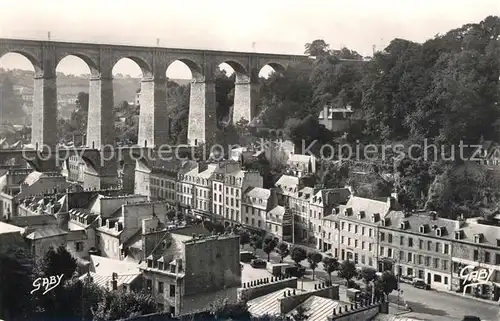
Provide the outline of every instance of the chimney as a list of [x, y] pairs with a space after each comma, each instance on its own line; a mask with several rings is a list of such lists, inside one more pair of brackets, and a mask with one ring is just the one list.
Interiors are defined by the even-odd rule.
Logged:
[[395, 207], [396, 203], [396, 199], [391, 195], [389, 198], [388, 196], [387, 202], [388, 207], [389, 205], [389, 210], [393, 210]]
[[429, 213], [432, 220], [436, 220], [437, 218], [437, 212], [435, 211], [430, 211]]

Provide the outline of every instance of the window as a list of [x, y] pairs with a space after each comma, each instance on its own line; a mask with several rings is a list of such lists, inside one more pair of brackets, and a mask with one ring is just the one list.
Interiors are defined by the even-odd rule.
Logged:
[[430, 251], [431, 251], [432, 247], [432, 241], [428, 241], [427, 244], [427, 250]]
[[150, 291], [152, 290], [152, 280], [148, 279], [146, 281], [146, 289]]
[[362, 231], [361, 229], [362, 235], [365, 235], [365, 227], [362, 227]]
[[485, 250], [484, 257], [484, 263], [488, 263], [489, 265], [491, 258], [490, 252], [486, 252]]
[[403, 251], [399, 251], [399, 260], [404, 261], [405, 257], [405, 255]]
[[410, 253], [407, 253], [407, 260], [408, 262], [412, 262], [412, 253], [408, 252]]
[[423, 249], [423, 242], [424, 244], [423, 240], [420, 239], [419, 242], [419, 249]]
[[495, 257], [495, 263], [496, 265], [500, 265], [500, 254], [496, 254]]
[[384, 247], [380, 247], [380, 255], [382, 255], [383, 257], [384, 253]]
[[170, 297], [174, 297], [175, 295], [175, 285], [172, 285], [171, 283], [169, 290], [170, 294], [169, 292]]
[[348, 224], [348, 232], [351, 232], [351, 224]]
[[448, 262], [447, 260], [443, 260], [442, 262], [442, 266], [443, 270], [448, 270]]
[[434, 282], [438, 282], [441, 283], [442, 281], [441, 275], [435, 274], [434, 275]]
[[388, 243], [392, 243], [392, 234], [388, 234]]
[[448, 283], [448, 277], [444, 277], [444, 284], [447, 285]]
[[440, 252], [440, 245], [442, 245], [438, 242], [436, 242], [435, 246], [435, 250], [436, 252]]
[[341, 236], [341, 243], [344, 244], [344, 240], [345, 240], [344, 236]]
[[358, 231], [358, 225], [355, 225], [354, 228], [354, 233], [356, 233], [357, 235]]
[[404, 245], [404, 236], [401, 236], [400, 239], [400, 245]]
[[430, 258], [431, 257], [427, 256], [425, 258], [425, 266], [429, 266], [430, 264]]
[[365, 248], [365, 243], [363, 240], [361, 244], [361, 249], [364, 250]]
[[478, 250], [474, 250], [473, 255], [473, 259], [474, 261], [478, 261], [479, 257], [479, 253]]
[[368, 250], [371, 251], [372, 251], [372, 243], [368, 243]]
[[418, 257], [418, 264], [423, 264], [423, 257], [424, 256], [420, 255]]
[[345, 230], [345, 224], [343, 221], [341, 224], [341, 230]]
[[392, 258], [393, 254], [392, 253], [392, 249], [390, 248], [388, 248], [387, 252], [387, 256], [391, 258]]
[[158, 293], [164, 293], [164, 283], [162, 282], [158, 282]]
[[355, 248], [359, 247], [358, 246], [358, 241], [359, 240], [355, 239]]
[[439, 266], [439, 260], [438, 258], [434, 258], [433, 261], [433, 266], [434, 268], [438, 268]]
[[380, 241], [385, 241], [385, 233], [381, 232], [380, 235]]
[[408, 240], [408, 247], [413, 247], [413, 238], [409, 237]]
[[372, 237], [372, 230], [370, 227], [369, 232], [369, 237]]
[[77, 242], [75, 243], [76, 251], [79, 252], [83, 251], [83, 242]]
[[443, 252], [444, 254], [448, 254], [449, 252], [449, 244], [444, 244], [443, 247]]

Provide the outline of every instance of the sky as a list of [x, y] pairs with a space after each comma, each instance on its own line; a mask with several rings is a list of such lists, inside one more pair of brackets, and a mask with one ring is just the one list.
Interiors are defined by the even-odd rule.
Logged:
[[[365, 56], [372, 54], [373, 46], [382, 50], [394, 37], [422, 42], [436, 35], [470, 22], [478, 22], [490, 15], [500, 15], [500, 0], [477, 0], [473, 1], [457, 0], [308, 0], [147, 0], [143, 1], [115, 0], [0, 0], [0, 38], [13, 38], [46, 40], [49, 30], [53, 41], [73, 41], [155, 46], [158, 37], [162, 47], [209, 49], [279, 53], [303, 54], [304, 44], [322, 38], [333, 48], [348, 47]], [[88, 67], [78, 58], [70, 56], [61, 61], [56, 71], [77, 75], [88, 73]], [[34, 69], [22, 55], [8, 54], [0, 58], [0, 67], [7, 68]], [[136, 76], [140, 75], [140, 69], [134, 62], [123, 59], [115, 65], [113, 72]], [[190, 78], [189, 69], [180, 62], [174, 62], [166, 72], [169, 78]], [[260, 73], [267, 73], [271, 69], [265, 69]]]

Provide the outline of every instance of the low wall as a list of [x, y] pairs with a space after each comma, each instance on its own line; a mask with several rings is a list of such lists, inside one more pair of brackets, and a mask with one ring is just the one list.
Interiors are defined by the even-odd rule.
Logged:
[[378, 302], [372, 303], [370, 302], [366, 304], [360, 303], [349, 304], [335, 308], [333, 314], [328, 317], [328, 321], [351, 321], [366, 320], [370, 320], [380, 313], [388, 314], [388, 306], [387, 302]]
[[281, 289], [290, 288], [297, 288], [298, 281], [296, 277], [289, 278], [275, 277], [267, 278], [244, 283], [242, 284], [242, 288], [238, 288], [238, 299], [247, 301], [277, 291]]

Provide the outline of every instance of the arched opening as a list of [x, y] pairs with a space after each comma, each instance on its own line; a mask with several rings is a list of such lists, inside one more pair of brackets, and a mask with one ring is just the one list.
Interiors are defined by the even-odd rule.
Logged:
[[[31, 143], [31, 129], [33, 106], [33, 89], [34, 83], [33, 78], [39, 69], [34, 59], [23, 53], [7, 53], [0, 57], [0, 149], [13, 148], [21, 148], [25, 145]], [[20, 161], [19, 159], [14, 159], [14, 163]]]
[[[56, 68], [57, 105], [58, 117], [57, 127], [59, 144], [66, 146], [73, 146], [77, 147], [84, 146], [87, 129], [89, 101], [89, 80], [91, 73], [91, 69], [88, 63], [83, 59], [74, 55], [68, 55], [60, 60]], [[69, 164], [71, 169], [75, 164]]]
[[279, 63], [273, 62], [269, 62], [260, 69], [259, 74], [259, 78], [269, 79], [271, 77], [279, 76], [283, 76], [284, 71], [287, 70], [285, 66]]
[[240, 63], [231, 61], [220, 63], [215, 71], [216, 93], [216, 113], [218, 122], [218, 126], [221, 130], [232, 124], [233, 112], [235, 100], [235, 82], [248, 80], [244, 67]]
[[[279, 63], [273, 62], [269, 62], [260, 68], [258, 75], [259, 75], [259, 103], [256, 107], [255, 115], [256, 115], [249, 125], [252, 132], [258, 132], [262, 130], [280, 128], [283, 124], [279, 121], [268, 121], [269, 115], [265, 115], [270, 113], [273, 115], [272, 119], [278, 118], [284, 122], [285, 117], [281, 117], [285, 111], [274, 108], [276, 104], [276, 93], [280, 93], [283, 92], [283, 87], [289, 86], [282, 82], [286, 79], [283, 77], [286, 70], [285, 66]], [[282, 107], [286, 110], [286, 105]]]
[[174, 61], [166, 67], [167, 87], [167, 110], [169, 125], [169, 141], [173, 144], [187, 144], [190, 93], [190, 84], [192, 80], [202, 80], [203, 78], [199, 67], [192, 61], [184, 59]]
[[126, 57], [117, 61], [112, 70], [113, 80], [114, 106], [114, 117], [115, 141], [118, 146], [131, 146], [138, 144], [138, 138], [140, 107], [140, 101], [141, 81], [144, 76], [150, 76], [149, 68], [142, 60], [131, 57]]

